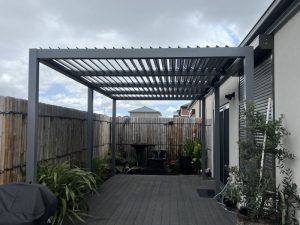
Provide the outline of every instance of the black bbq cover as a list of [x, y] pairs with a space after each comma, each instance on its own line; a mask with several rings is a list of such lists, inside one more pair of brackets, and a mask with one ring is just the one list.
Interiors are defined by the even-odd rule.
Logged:
[[12, 184], [0, 185], [0, 225], [41, 225], [47, 224], [48, 219], [54, 215], [57, 203], [57, 199], [55, 195], [46, 187], [42, 185], [34, 184], [14, 183], [16, 184]]

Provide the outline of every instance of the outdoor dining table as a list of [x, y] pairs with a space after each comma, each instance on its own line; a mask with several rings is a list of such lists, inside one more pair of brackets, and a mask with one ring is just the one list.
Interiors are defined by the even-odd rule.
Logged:
[[[145, 167], [146, 165], [146, 160], [144, 159], [145, 157], [145, 153], [143, 152], [146, 152], [147, 148], [151, 147], [155, 147], [155, 145], [153, 144], [146, 144], [140, 143], [138, 144], [131, 144], [131, 146], [135, 149], [137, 160], [137, 166], [140, 167]], [[147, 157], [147, 152], [146, 155]]]

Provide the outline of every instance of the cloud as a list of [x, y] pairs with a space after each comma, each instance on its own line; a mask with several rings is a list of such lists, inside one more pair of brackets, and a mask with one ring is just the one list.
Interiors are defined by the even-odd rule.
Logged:
[[[211, 1], [199, 0], [182, 1], [178, 0], [154, 0], [150, 1], [130, 0], [112, 0], [108, 1], [100, 0], [79, 1], [67, 0], [62, 1], [58, 0], [47, 1], [33, 0], [22, 1], [14, 0], [7, 1], [0, 0], [0, 95], [7, 95], [22, 98], [27, 98], [28, 86], [28, 48], [68, 47], [73, 48], [78, 47], [82, 48], [87, 47], [91, 48], [98, 47], [141, 47], [157, 46], [168, 47], [187, 46], [226, 45], [235, 46], [246, 34], [271, 2], [271, 0], [262, 1], [258, 0], [248, 1], [232, 0], [228, 1], [220, 0]], [[87, 88], [44, 66], [41, 66], [40, 79], [40, 100], [44, 102], [59, 105], [85, 110], [86, 106]], [[118, 101], [118, 114], [126, 115], [129, 110], [146, 105], [153, 108], [158, 108], [165, 115], [170, 115], [172, 107], [176, 108], [187, 101]], [[101, 95], [95, 94], [95, 111], [100, 112], [111, 113], [111, 100]]]
[[172, 106], [168, 107], [165, 111], [169, 113], [173, 113], [177, 111], [178, 109], [179, 108], [171, 107]]

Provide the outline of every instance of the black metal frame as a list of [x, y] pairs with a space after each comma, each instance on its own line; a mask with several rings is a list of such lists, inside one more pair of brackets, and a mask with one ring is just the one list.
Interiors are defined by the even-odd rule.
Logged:
[[[219, 109], [219, 86], [231, 75], [228, 70], [235, 60], [242, 59], [244, 63], [245, 82], [244, 99], [253, 99], [253, 47], [228, 47], [198, 48], [176, 48], [104, 49], [29, 49], [29, 72], [28, 119], [26, 181], [31, 183], [36, 181], [38, 105], [39, 73], [39, 62], [88, 87], [87, 142], [87, 168], [91, 168], [93, 134], [92, 130], [93, 104], [93, 90], [113, 99], [112, 136], [112, 160], [113, 170], [115, 165], [114, 156], [116, 145], [115, 135], [116, 105], [116, 100], [202, 100], [211, 89], [215, 89], [215, 109]], [[214, 160], [217, 162], [220, 156], [219, 151], [219, 140], [218, 129], [214, 129]], [[219, 177], [216, 167], [218, 163], [214, 164], [215, 178]], [[218, 127], [218, 112], [215, 116], [215, 127]], [[203, 133], [203, 141], [206, 135]], [[205, 115], [205, 110], [201, 113]]]

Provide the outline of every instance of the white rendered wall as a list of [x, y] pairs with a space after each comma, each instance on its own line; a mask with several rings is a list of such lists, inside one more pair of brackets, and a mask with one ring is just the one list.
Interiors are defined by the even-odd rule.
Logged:
[[199, 105], [200, 101], [199, 100], [197, 101], [193, 104], [192, 109], [195, 109], [195, 115], [196, 119], [198, 117], [200, 117], [200, 110], [199, 112], [200, 106]]
[[[229, 166], [239, 166], [239, 148], [238, 144], [239, 136], [239, 77], [230, 77], [220, 88], [220, 106], [224, 105], [228, 103], [229, 103]], [[225, 95], [233, 93], [234, 91], [236, 96], [229, 101], [227, 98], [226, 100]]]
[[[274, 34], [274, 77], [275, 111], [275, 118], [278, 118], [282, 113], [285, 117], [284, 122], [285, 127], [292, 134], [283, 140], [284, 145], [292, 152], [296, 155], [296, 159], [292, 162], [291, 167], [295, 173], [295, 180], [298, 186], [298, 191], [300, 191], [300, 137], [300, 40], [300, 11], [293, 17], [278, 31]], [[277, 181], [280, 181], [279, 173], [277, 171]]]
[[[239, 149], [238, 145], [239, 135], [239, 77], [230, 77], [220, 88], [220, 106], [227, 104], [229, 104], [229, 166], [239, 166]], [[214, 109], [214, 92], [206, 98], [206, 119], [213, 122], [214, 116], [213, 117]], [[208, 167], [211, 168], [213, 174], [213, 126], [211, 132], [211, 136], [208, 141], [211, 143], [208, 150]], [[231, 101], [225, 98], [225, 95], [233, 93], [235, 91], [235, 98], [231, 99]]]
[[207, 155], [208, 159], [207, 163], [207, 167], [211, 169], [211, 170], [213, 174], [213, 125], [212, 127], [213, 121], [213, 117], [214, 99], [214, 94], [212, 94], [207, 97], [206, 96], [205, 106], [206, 104], [205, 113], [206, 121], [209, 121], [209, 125], [212, 125], [209, 127], [207, 127], [207, 131], [210, 133], [206, 132], [207, 138], [206, 137], [207, 151]]

